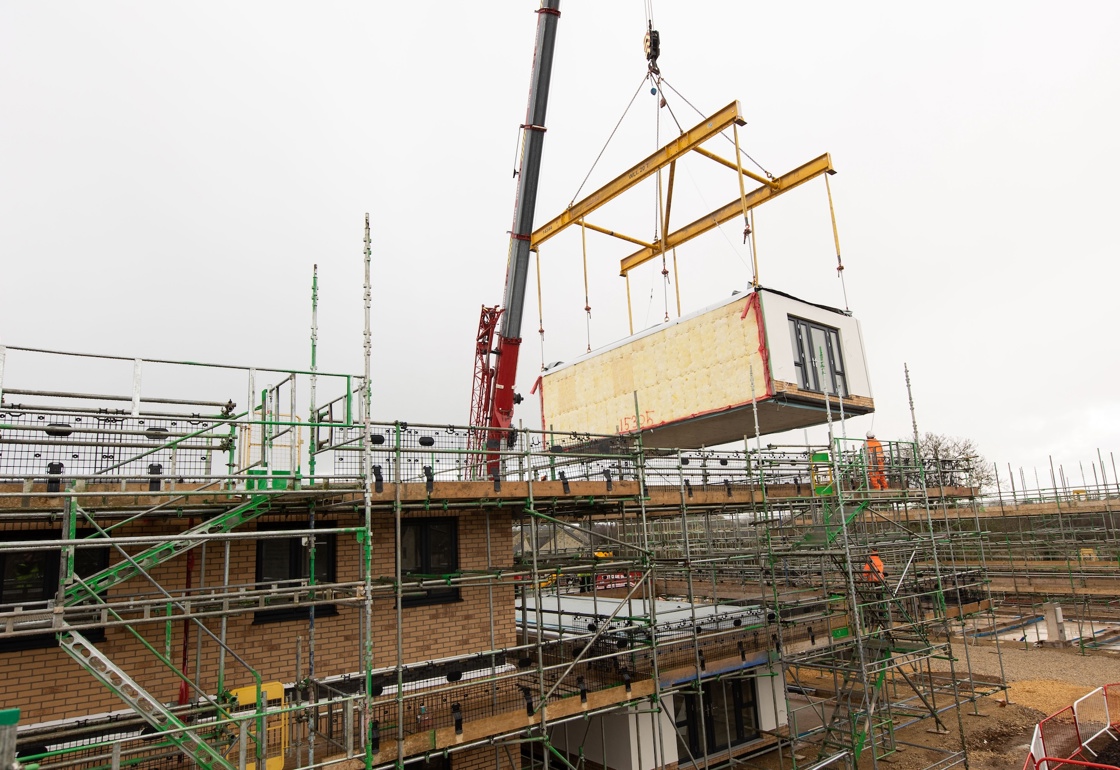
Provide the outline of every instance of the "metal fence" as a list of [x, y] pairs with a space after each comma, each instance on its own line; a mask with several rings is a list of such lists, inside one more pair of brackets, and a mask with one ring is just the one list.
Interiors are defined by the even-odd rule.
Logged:
[[1111, 767], [1091, 762], [1098, 752], [1093, 747], [1099, 739], [1106, 736], [1114, 740], [1120, 739], [1120, 683], [1099, 687], [1043, 720], [1035, 728], [1027, 757], [1024, 764], [1024, 770], [1056, 770], [1062, 766]]

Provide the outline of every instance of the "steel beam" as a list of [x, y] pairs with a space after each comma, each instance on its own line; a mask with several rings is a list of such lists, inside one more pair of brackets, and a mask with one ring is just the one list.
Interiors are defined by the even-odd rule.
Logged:
[[604, 186], [573, 205], [556, 217], [533, 232], [531, 240], [533, 249], [571, 225], [577, 222], [645, 179], [656, 174], [659, 169], [665, 167], [734, 124], [745, 125], [739, 103], [735, 101], [682, 134]]
[[584, 222], [583, 226], [590, 230], [620, 239], [647, 248], [653, 248], [651, 243], [611, 230], [607, 228], [595, 225], [589, 222]]
[[697, 147], [695, 152], [716, 162], [732, 170], [738, 170], [745, 176], [755, 181], [776, 189], [776, 183], [760, 175], [738, 166], [734, 162], [701, 147]]
[[659, 239], [649, 247], [636, 252], [621, 260], [620, 275], [626, 276], [629, 271], [660, 255], [664, 251], [668, 251], [738, 216], [751, 209], [824, 173], [835, 173], [831, 163], [831, 156], [827, 153], [773, 180], [773, 186], [762, 186], [746, 194], [745, 201], [738, 197], [715, 211], [671, 233], [663, 241]]

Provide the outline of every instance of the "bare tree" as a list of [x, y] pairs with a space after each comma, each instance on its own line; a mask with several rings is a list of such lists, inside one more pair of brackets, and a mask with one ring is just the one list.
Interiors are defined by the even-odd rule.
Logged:
[[982, 492], [994, 490], [996, 481], [993, 465], [984, 458], [974, 440], [970, 438], [962, 438], [927, 432], [920, 437], [919, 450], [925, 472], [927, 486], [972, 486]]

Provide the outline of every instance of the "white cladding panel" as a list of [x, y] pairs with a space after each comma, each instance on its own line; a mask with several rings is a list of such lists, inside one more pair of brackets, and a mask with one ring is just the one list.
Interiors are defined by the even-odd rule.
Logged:
[[[675, 712], [675, 695], [663, 695], [661, 714], [653, 715], [645, 708], [641, 714], [634, 709], [594, 716], [586, 720], [569, 721], [552, 728], [551, 741], [556, 748], [574, 755], [582, 749], [587, 760], [614, 770], [650, 770], [678, 762], [678, 743], [672, 717]], [[765, 732], [787, 725], [786, 694], [782, 675], [766, 676], [761, 670], [754, 680], [759, 726]], [[660, 731], [665, 740], [659, 742], [654, 719], [661, 719]], [[663, 744], [665, 757], [659, 756]]]
[[[672, 708], [672, 695], [664, 699], [665, 707], [659, 715], [654, 715], [644, 708], [640, 714], [634, 709], [594, 716], [586, 720], [569, 721], [552, 728], [551, 741], [555, 747], [572, 755], [578, 755], [581, 748], [587, 760], [614, 770], [653, 770], [657, 767], [675, 764], [678, 760], [675, 730], [671, 720]], [[661, 718], [660, 730], [664, 740], [665, 758], [660, 757], [661, 745], [654, 729], [654, 718]]]
[[849, 395], [873, 397], [859, 321], [849, 316], [775, 293], [763, 291], [761, 295], [763, 315], [767, 336], [771, 375], [774, 380], [789, 383], [798, 383], [798, 375], [794, 367], [794, 346], [789, 329], [789, 317], [793, 316], [838, 330], [846, 372]]
[[784, 677], [780, 675], [774, 676], [760, 676], [756, 678], [757, 687], [756, 692], [756, 700], [758, 707], [760, 728], [765, 731], [774, 730], [787, 724], [787, 706]]

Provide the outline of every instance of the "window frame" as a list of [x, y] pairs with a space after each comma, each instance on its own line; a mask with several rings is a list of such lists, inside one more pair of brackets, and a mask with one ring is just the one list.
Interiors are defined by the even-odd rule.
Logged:
[[[684, 743], [696, 761], [696, 765], [682, 754], [681, 766], [696, 767], [704, 759], [754, 743], [761, 737], [756, 677], [732, 677], [727, 679], [709, 679], [701, 680], [699, 689], [680, 690], [674, 697], [683, 697], [683, 715], [677, 710], [681, 708], [674, 703], [674, 723], [678, 727], [677, 738], [679, 744]], [[712, 690], [717, 687], [726, 688], [722, 690], [723, 699], [720, 704], [727, 711], [729, 701], [735, 735], [720, 735], [711, 711], [715, 704]], [[704, 720], [700, 719], [700, 711], [704, 711]]]
[[[794, 356], [794, 367], [798, 377], [798, 387], [805, 391], [849, 398], [850, 393], [841, 337], [839, 328], [828, 326], [820, 322], [793, 315], [787, 316]], [[824, 337], [823, 351], [827, 361], [827, 375], [830, 381], [831, 389], [821, 388], [819, 364], [816, 353], [812, 346], [812, 331], [820, 332]], [[807, 363], [806, 359], [806, 349], [810, 355]]]
[[[426, 517], [401, 520], [401, 538], [404, 539], [406, 529], [417, 529], [420, 540], [416, 546], [421, 563], [420, 569], [412, 572], [405, 571], [402, 558], [402, 578], [413, 575], [456, 574], [460, 571], [459, 534], [459, 517]], [[453, 561], [450, 572], [436, 571], [432, 570], [430, 534], [430, 527], [451, 524], [451, 533]], [[430, 588], [403, 595], [401, 601], [401, 608], [458, 602], [463, 600], [458, 585], [441, 588]], [[398, 554], [403, 552], [402, 546], [398, 544]]]
[[[304, 574], [304, 557], [310, 550], [302, 543], [303, 535], [294, 535], [286, 538], [258, 538], [255, 542], [255, 582], [258, 586], [270, 582], [292, 583], [296, 581], [308, 581], [310, 576]], [[286, 602], [269, 609], [254, 612], [253, 625], [309, 619], [311, 606]], [[285, 542], [288, 549], [288, 577], [283, 579], [266, 579], [263, 574], [264, 560], [264, 550], [267, 543]], [[337, 535], [331, 534], [316, 535], [316, 567], [322, 564], [323, 550], [327, 551], [325, 570], [327, 574], [317, 582], [335, 583], [337, 579]], [[260, 533], [309, 528], [305, 521], [286, 521], [282, 522], [264, 522], [257, 528]], [[315, 605], [315, 617], [335, 616], [339, 613], [335, 604]]]
[[[44, 598], [22, 602], [26, 604], [50, 606], [56, 597], [61, 568], [62, 546], [43, 552], [47, 556], [42, 582]], [[75, 548], [75, 571], [79, 577], [86, 578], [109, 567], [110, 545], [99, 548]], [[59, 642], [54, 631], [38, 634], [20, 635], [0, 640], [0, 653], [56, 647]], [[62, 530], [46, 529], [28, 530], [6, 530], [0, 533], [0, 541], [6, 541], [62, 540]], [[8, 601], [4, 595], [3, 576], [8, 558], [14, 558], [23, 553], [34, 553], [29, 551], [17, 551], [5, 549], [0, 551], [0, 604], [20, 605], [20, 601]], [[92, 642], [105, 641], [105, 628], [90, 628], [82, 631], [83, 635]], [[96, 560], [89, 570], [79, 569], [78, 555], [87, 556]], [[95, 533], [90, 529], [80, 529], [75, 532], [77, 538], [85, 538]]]

